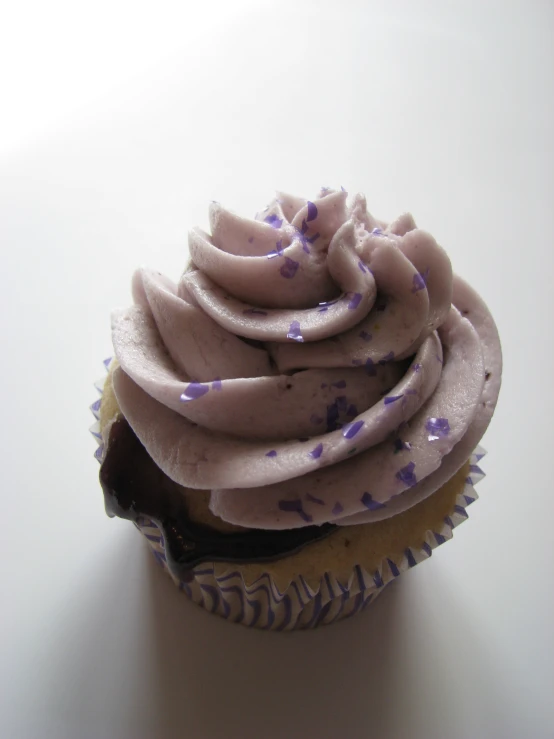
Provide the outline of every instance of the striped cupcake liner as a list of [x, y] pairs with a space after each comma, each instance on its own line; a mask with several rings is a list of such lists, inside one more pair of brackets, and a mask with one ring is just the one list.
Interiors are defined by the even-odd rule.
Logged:
[[[486, 451], [481, 447], [477, 447], [469, 459], [470, 466], [463, 490], [457, 497], [452, 515], [445, 517], [440, 531], [427, 531], [422, 547], [408, 547], [400, 558], [386, 558], [375, 572], [369, 572], [359, 565], [355, 566], [347, 582], [341, 582], [331, 573], [326, 573], [316, 587], [311, 587], [301, 575], [293, 580], [283, 593], [279, 590], [271, 576], [266, 573], [250, 584], [245, 581], [242, 573], [231, 565], [227, 571], [223, 564], [202, 563], [192, 570], [190, 583], [176, 580], [168, 568], [163, 534], [155, 522], [141, 515], [134, 523], [148, 543], [157, 562], [172, 578], [178, 587], [197, 605], [232, 622], [265, 630], [288, 631], [296, 629], [307, 629], [336, 622], [360, 612], [380, 594], [386, 586], [401, 574], [430, 557], [434, 549], [453, 537], [453, 529], [468, 518], [467, 507], [478, 498], [475, 486], [485, 475], [479, 465]], [[101, 397], [89, 407], [97, 420], [90, 429], [98, 444], [95, 456], [100, 462], [104, 451], [99, 421]], [[105, 377], [94, 385], [102, 396]], [[103, 362], [107, 370], [111, 360], [107, 359]]]

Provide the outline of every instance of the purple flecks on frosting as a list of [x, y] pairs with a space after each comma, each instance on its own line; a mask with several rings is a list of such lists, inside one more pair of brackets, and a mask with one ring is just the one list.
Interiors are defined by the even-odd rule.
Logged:
[[254, 308], [251, 308], [243, 310], [243, 314], [245, 315], [249, 315], [256, 316], [254, 315], [262, 316], [266, 316], [269, 314], [265, 311], [260, 309]]
[[346, 425], [343, 429], [342, 433], [344, 438], [351, 439], [355, 437], [359, 432], [364, 425], [364, 421], [359, 421]]
[[413, 365], [413, 370], [414, 372], [418, 372], [421, 370], [422, 366], [420, 363], [417, 363]]
[[365, 273], [367, 272], [367, 268], [365, 264], [360, 260], [359, 259], [358, 265], [359, 269], [363, 272], [361, 273]]
[[272, 458], [277, 456], [277, 451], [275, 450], [271, 450], [264, 455], [267, 457], [272, 457]]
[[410, 463], [399, 470], [396, 474], [396, 478], [401, 482], [407, 486], [411, 487], [417, 484], [417, 479], [414, 471], [416, 466], [414, 462], [410, 462]]
[[427, 268], [424, 273], [419, 273], [413, 276], [413, 281], [412, 294], [419, 291], [425, 289], [427, 285], [427, 281], [429, 273], [429, 268]]
[[446, 437], [450, 432], [449, 420], [445, 418], [440, 418], [430, 417], [427, 421], [425, 427], [429, 433], [428, 440], [431, 441]]
[[290, 324], [287, 336], [287, 338], [299, 342], [305, 341], [302, 335], [300, 325], [298, 321], [294, 321]]
[[264, 221], [274, 228], [276, 228], [276, 229], [281, 227], [283, 222], [281, 218], [280, 220], [276, 214], [272, 214], [265, 217]]
[[193, 382], [188, 385], [184, 393], [182, 393], [180, 397], [181, 401], [186, 402], [199, 398], [209, 392], [209, 385], [201, 383], [197, 383]]
[[215, 378], [215, 379], [212, 383], [212, 390], [217, 391], [221, 391], [222, 389], [222, 382], [220, 378]]
[[302, 506], [302, 501], [298, 500], [291, 501], [283, 500], [279, 500], [278, 505], [279, 509], [285, 512], [293, 512], [297, 513], [305, 522], [310, 522], [314, 519], [310, 515], [305, 513]]
[[339, 388], [337, 389], [342, 389], [346, 388], [346, 381], [343, 379], [336, 382], [332, 383], [332, 387]]
[[358, 411], [356, 406], [352, 404], [348, 407], [348, 408], [346, 412], [346, 416], [352, 418], [357, 416], [358, 415]]
[[288, 257], [285, 257], [285, 264], [280, 267], [280, 273], [284, 278], [288, 279], [292, 279], [295, 275], [299, 266], [298, 262]]
[[317, 218], [318, 212], [318, 210], [316, 206], [313, 202], [308, 201], [307, 204], [307, 220], [308, 222], [314, 220]]
[[309, 451], [309, 456], [314, 459], [317, 459], [321, 457], [323, 450], [323, 445], [324, 444], [320, 443], [310, 452]]
[[385, 507], [384, 504], [377, 501], [374, 501], [372, 497], [368, 492], [364, 492], [361, 498], [362, 503], [368, 510], [372, 511], [380, 509]]
[[355, 310], [359, 305], [362, 299], [362, 295], [359, 293], [354, 293], [350, 300], [348, 304], [348, 309], [351, 310]]
[[309, 228], [305, 219], [303, 219], [302, 222], [300, 232], [299, 232], [301, 236], [304, 236], [307, 232]]
[[374, 363], [372, 359], [368, 357], [365, 363], [365, 368], [368, 375], [369, 376], [376, 376], [377, 371]]
[[391, 351], [384, 357], [379, 361], [379, 365], [383, 365], [390, 361], [394, 360], [394, 352]]
[[282, 247], [282, 240], [279, 240], [276, 244], [276, 249], [272, 251], [271, 251], [267, 254], [267, 258], [270, 259], [277, 257], [283, 256], [284, 252], [283, 248]]
[[321, 499], [318, 498], [309, 493], [306, 494], [306, 499], [318, 505], [325, 505], [325, 502]]
[[436, 358], [436, 359], [440, 364], [444, 364], [443, 360], [437, 353]]
[[403, 393], [399, 395], [395, 396], [388, 396], [384, 398], [384, 403], [385, 405], [389, 405], [397, 401], [403, 397]]
[[364, 330], [363, 330], [359, 333], [359, 337], [363, 339], [363, 340], [367, 342], [371, 341], [373, 337], [372, 334]]
[[382, 229], [378, 227], [376, 227], [370, 232], [374, 235], [382, 235], [383, 233]]
[[344, 509], [340, 502], [336, 502], [332, 510], [332, 515], [337, 516], [341, 513], [342, 513]]

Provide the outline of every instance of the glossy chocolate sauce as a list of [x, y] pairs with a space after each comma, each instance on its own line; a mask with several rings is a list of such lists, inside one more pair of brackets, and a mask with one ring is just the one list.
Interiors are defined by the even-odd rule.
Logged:
[[107, 514], [135, 521], [142, 515], [154, 520], [163, 533], [168, 566], [173, 575], [184, 581], [191, 580], [193, 567], [205, 561], [218, 561], [242, 563], [271, 561], [296, 552], [308, 544], [326, 537], [338, 527], [332, 524], [279, 531], [252, 529], [236, 533], [221, 532], [204, 525], [197, 524], [189, 518], [185, 501], [179, 485], [173, 481], [154, 463], [126, 420], [122, 417], [113, 423], [110, 430], [106, 454], [100, 469], [100, 480], [104, 493]]

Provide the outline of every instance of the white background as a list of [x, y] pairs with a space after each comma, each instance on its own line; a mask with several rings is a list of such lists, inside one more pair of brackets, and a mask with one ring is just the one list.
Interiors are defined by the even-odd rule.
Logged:
[[[2, 510], [0, 706], [2, 736], [18, 739], [312, 738], [385, 739], [554, 738], [553, 561], [553, 384], [554, 6], [548, 0], [497, 2], [212, 2], [206, 3], [54, 2], [14, 2], [0, 10], [0, 173], [2, 458], [0, 472]], [[479, 484], [480, 501], [470, 508], [470, 520], [428, 561], [393, 584], [370, 609], [356, 619], [310, 633], [275, 635], [239, 628], [198, 610], [164, 578], [130, 524], [105, 517], [87, 406], [96, 398], [92, 385], [110, 351], [109, 310], [130, 301], [129, 277], [143, 262], [177, 279], [186, 263], [186, 229], [205, 224], [211, 198], [247, 215], [266, 205], [276, 187], [311, 197], [322, 184], [366, 191], [371, 211], [388, 220], [406, 209], [448, 249], [456, 271], [471, 282], [489, 304], [503, 338], [505, 373], [498, 411], [485, 440], [487, 478]]]

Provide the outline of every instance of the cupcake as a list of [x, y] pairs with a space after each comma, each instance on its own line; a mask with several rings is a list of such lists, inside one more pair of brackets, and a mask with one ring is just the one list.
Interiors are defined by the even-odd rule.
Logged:
[[190, 262], [177, 284], [153, 270], [139, 269], [132, 278], [133, 305], [112, 315], [114, 358], [106, 361], [107, 377], [98, 387], [102, 396], [93, 406], [101, 481], [108, 515], [130, 519], [146, 539], [160, 565], [195, 603], [234, 622], [265, 629], [288, 630], [330, 623], [362, 610], [399, 574], [429, 556], [467, 516], [466, 508], [476, 497], [474, 486], [483, 475], [479, 464], [484, 452], [478, 445], [493, 414], [500, 388], [501, 352], [496, 326], [483, 300], [453, 272], [446, 252], [406, 213], [388, 225], [369, 214], [364, 196], [324, 188], [312, 202], [281, 193], [256, 219], [241, 218], [213, 202], [210, 211], [210, 234], [194, 228], [189, 235]]

